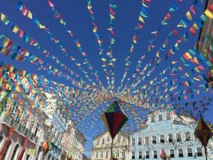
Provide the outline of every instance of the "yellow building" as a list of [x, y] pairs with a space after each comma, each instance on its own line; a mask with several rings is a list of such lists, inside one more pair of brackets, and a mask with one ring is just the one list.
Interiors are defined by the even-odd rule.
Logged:
[[[110, 160], [111, 156], [111, 146], [112, 140], [108, 131], [104, 131], [106, 132], [103, 132], [94, 138], [93, 142], [92, 155], [92, 160]], [[129, 160], [129, 137], [127, 134], [119, 132], [116, 136], [113, 141], [113, 155], [115, 155], [118, 160]]]

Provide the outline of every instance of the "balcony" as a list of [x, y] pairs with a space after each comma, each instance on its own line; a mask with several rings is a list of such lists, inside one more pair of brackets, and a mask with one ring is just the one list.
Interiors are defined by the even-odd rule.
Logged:
[[13, 119], [11, 117], [7, 116], [6, 115], [3, 121], [4, 122], [8, 125], [11, 126]]
[[27, 128], [25, 126], [21, 125], [20, 124], [19, 131], [20, 133], [24, 135], [26, 135]]
[[37, 143], [38, 139], [38, 137], [37, 136], [33, 136], [32, 140], [36, 143]]
[[20, 125], [17, 121], [13, 120], [12, 119], [11, 126], [12, 126], [17, 130], [19, 130], [20, 126]]

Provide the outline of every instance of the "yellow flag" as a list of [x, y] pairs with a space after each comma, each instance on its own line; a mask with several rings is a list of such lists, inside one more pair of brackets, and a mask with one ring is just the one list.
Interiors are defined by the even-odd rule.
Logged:
[[211, 69], [210, 72], [211, 76], [213, 76], [213, 69]]
[[186, 14], [187, 19], [192, 20], [192, 17], [189, 10]]
[[145, 23], [142, 17], [140, 15], [139, 17], [139, 21], [142, 21], [140, 22]]
[[194, 23], [193, 26], [194, 30], [195, 30], [199, 29], [196, 23]]
[[3, 53], [5, 53], [6, 49], [7, 48], [2, 48], [1, 51]]
[[205, 13], [205, 14], [208, 18], [213, 19], [213, 13], [208, 10], [207, 8], [204, 13]]
[[27, 17], [31, 19], [32, 19], [32, 14], [28, 9], [28, 13]]
[[9, 39], [7, 38], [5, 38], [3, 44], [3, 45], [5, 48], [8, 44], [9, 43]]
[[148, 52], [150, 52], [151, 48], [150, 50], [150, 46], [148, 46]]
[[90, 10], [92, 9], [92, 6], [90, 5], [89, 4], [87, 8]]
[[39, 24], [39, 26], [42, 30], [43, 29], [47, 26], [44, 26], [41, 24]]
[[10, 71], [11, 73], [14, 69], [14, 67], [12, 66], [10, 66]]
[[26, 51], [25, 54], [25, 56], [29, 56], [29, 51]]
[[1, 14], [1, 21], [5, 21], [4, 20], [6, 16], [2, 13]]
[[36, 42], [32, 45], [34, 46], [38, 46], [38, 43]]
[[184, 54], [190, 59], [192, 59], [192, 56], [187, 52]]
[[19, 27], [15, 25], [12, 31], [12, 32], [17, 33], [19, 29]]
[[197, 66], [195, 69], [196, 72], [200, 72]]
[[142, 4], [143, 6], [149, 8], [147, 7], [149, 6], [145, 5], [144, 0], [142, 0]]
[[115, 19], [115, 17], [111, 14], [110, 13], [110, 18], [113, 19]]
[[198, 63], [199, 65], [198, 59], [195, 57], [193, 58], [197, 65]]

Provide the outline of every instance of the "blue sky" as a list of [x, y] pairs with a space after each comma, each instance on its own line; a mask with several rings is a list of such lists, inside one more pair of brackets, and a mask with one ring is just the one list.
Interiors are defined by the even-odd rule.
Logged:
[[[29, 9], [39, 22], [47, 27], [66, 49], [69, 54], [76, 58], [79, 63], [83, 63], [83, 58], [78, 48], [71, 37], [65, 32], [65, 28], [71, 30], [75, 37], [81, 44], [83, 50], [87, 55], [88, 60], [93, 67], [95, 71], [98, 71], [98, 76], [103, 84], [107, 89], [107, 83], [106, 76], [103, 70], [102, 64], [99, 53], [99, 49], [96, 37], [93, 32], [93, 24], [87, 6], [87, 0], [69, 1], [70, 0], [59, 1], [52, 1], [55, 8], [66, 23], [66, 26], [61, 25], [58, 19], [54, 18], [54, 14], [49, 6], [48, 1], [40, 0], [35, 1], [21, 1]], [[112, 10], [116, 13], [113, 22], [114, 37], [115, 41], [113, 47], [113, 55], [116, 59], [114, 70], [115, 78], [115, 88], [119, 87], [120, 81], [123, 77], [126, 59], [133, 41], [132, 38], [135, 33], [135, 28], [138, 22], [138, 17], [142, 7], [141, 1], [132, 0], [118, 1], [102, 1], [94, 0], [92, 3], [92, 9], [94, 13], [95, 22], [98, 27], [98, 33], [102, 41], [103, 55], [107, 58], [106, 54], [109, 50], [110, 42], [110, 33], [108, 29], [110, 28], [110, 21], [109, 10], [110, 2], [118, 6]], [[147, 6], [148, 18], [144, 18], [145, 22], [142, 29], [138, 30], [137, 35], [137, 43], [134, 47], [134, 52], [130, 54], [130, 58], [131, 64], [128, 68], [127, 78], [124, 81], [123, 85], [127, 83], [128, 77], [130, 85], [134, 79], [132, 76], [135, 70], [138, 61], [145, 52], [153, 37], [151, 33], [159, 28], [165, 16], [174, 2], [177, 7], [177, 11], [170, 12], [171, 18], [167, 20], [168, 24], [162, 27], [153, 43], [154, 48], [147, 55], [140, 65], [143, 69], [150, 61], [157, 51], [162, 45], [170, 33], [174, 30], [191, 6], [195, 1], [174, 1], [162, 0], [160, 1], [152, 1], [149, 3], [145, 2]], [[87, 81], [82, 74], [82, 73], [70, 58], [66, 57], [57, 44], [51, 41], [49, 36], [46, 31], [41, 29], [35, 25], [32, 20], [22, 15], [21, 11], [17, 9], [18, 1], [7, 1], [5, 0], [0, 2], [0, 11], [6, 15], [11, 20], [52, 54]], [[189, 35], [187, 43], [183, 43], [179, 46], [180, 50], [168, 60], [166, 61], [164, 57], [168, 49], [172, 47], [175, 43], [190, 27], [199, 17], [203, 12], [204, 3], [197, 0], [196, 16], [192, 14], [192, 19], [187, 28], [177, 28], [178, 36], [172, 36], [167, 45], [166, 51], [161, 54], [162, 60], [156, 70], [140, 84], [142, 86], [154, 78], [174, 61], [179, 60], [179, 58], [197, 42], [199, 34], [198, 30], [195, 36]], [[1, 28], [0, 32], [21, 46], [51, 65], [58, 68], [63, 72], [63, 67], [59, 66], [54, 60], [46, 57], [43, 53], [19, 38], [19, 36], [11, 32], [10, 25], [5, 25], [1, 22], [0, 26]], [[102, 122], [97, 123], [100, 119], [99, 117], [107, 107], [100, 103], [100, 107], [96, 109], [83, 121], [82, 125], [78, 125], [80, 131], [85, 132], [83, 128], [87, 123], [84, 121], [90, 121], [94, 120], [93, 125], [85, 134], [89, 143], [88, 148], [91, 148], [91, 139], [105, 128]], [[55, 81], [73, 87], [71, 83], [65, 79], [54, 76], [42, 70], [38, 70], [39, 66], [32, 65], [28, 62], [20, 63], [1, 54], [0, 59], [5, 62], [38, 75], [43, 75], [47, 78]], [[190, 102], [195, 100], [204, 96], [209, 97], [211, 93], [205, 93], [198, 95], [194, 95], [194, 98], [190, 98], [186, 101], [182, 99], [181, 103]], [[136, 124], [131, 116], [130, 111], [124, 108], [125, 112], [130, 116], [129, 125], [132, 126], [130, 130], [135, 129]], [[213, 123], [211, 114], [213, 110], [209, 105], [208, 110], [205, 114], [205, 119]], [[145, 115], [147, 111], [133, 106], [134, 113], [141, 113], [141, 115]], [[89, 110], [85, 109], [81, 112], [82, 117]], [[82, 64], [82, 68], [89, 72], [87, 66]], [[96, 76], [88, 74], [94, 81]], [[180, 87], [176, 90], [183, 90], [183, 87]], [[79, 120], [79, 117], [72, 117], [76, 120]], [[176, 77], [180, 77], [180, 75], [178, 71]], [[205, 81], [201, 81], [196, 84], [201, 84]], [[174, 78], [167, 79], [168, 82]], [[180, 83], [185, 80], [180, 79]], [[1, 38], [0, 43], [4, 42]], [[108, 71], [112, 68], [107, 67]], [[151, 70], [150, 66], [147, 71]], [[141, 119], [146, 119], [142, 117]]]

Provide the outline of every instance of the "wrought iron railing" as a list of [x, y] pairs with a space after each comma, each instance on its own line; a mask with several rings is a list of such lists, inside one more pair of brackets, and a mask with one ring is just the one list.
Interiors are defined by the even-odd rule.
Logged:
[[6, 115], [3, 121], [4, 122], [8, 125], [11, 126], [12, 122], [13, 121], [11, 117], [7, 116]]

